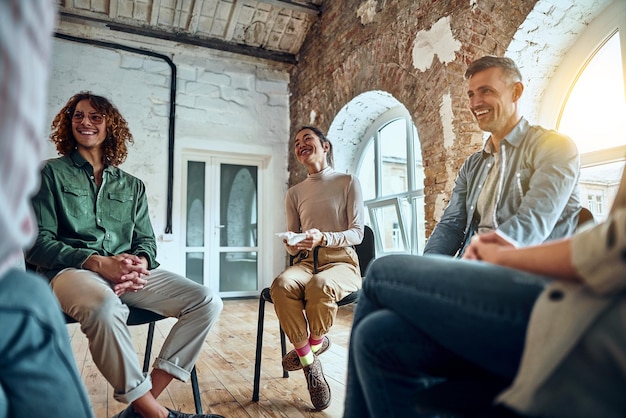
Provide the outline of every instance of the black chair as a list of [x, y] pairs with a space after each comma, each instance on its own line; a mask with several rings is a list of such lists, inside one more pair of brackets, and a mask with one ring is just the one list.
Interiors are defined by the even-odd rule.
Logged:
[[592, 224], [595, 224], [595, 219], [593, 213], [588, 209], [584, 207], [581, 207], [581, 209], [578, 215], [577, 228], [578, 229], [579, 229], [588, 222], [592, 222]]
[[[256, 402], [259, 400], [260, 382], [261, 360], [262, 343], [264, 319], [265, 307], [265, 302], [273, 303], [270, 293], [270, 288], [264, 288], [261, 293], [259, 299], [259, 312], [257, 330], [256, 352], [254, 378], [254, 383], [252, 400]], [[364, 229], [364, 235], [362, 243], [356, 246], [355, 249], [359, 260], [361, 275], [364, 276], [367, 268], [370, 263], [375, 257], [375, 241], [374, 234], [371, 228], [366, 225]], [[360, 291], [356, 291], [346, 296], [337, 303], [339, 307], [351, 304], [357, 302]], [[281, 358], [286, 355], [286, 336], [280, 326]], [[317, 272], [317, 255], [319, 247], [314, 248], [314, 271]], [[289, 375], [287, 371], [283, 370], [283, 377], [287, 378]], [[293, 265], [293, 257], [290, 257], [290, 265]]]
[[[167, 318], [166, 317], [151, 311], [139, 308], [129, 307], [130, 312], [127, 321], [127, 325], [131, 326], [149, 324], [143, 367], [143, 372], [148, 373], [150, 360], [156, 320], [157, 321]], [[194, 365], [190, 376], [196, 412], [198, 414], [202, 414], [202, 407], [196, 371], [196, 367]], [[74, 323], [78, 322], [74, 318], [64, 313], [65, 319], [68, 324]]]

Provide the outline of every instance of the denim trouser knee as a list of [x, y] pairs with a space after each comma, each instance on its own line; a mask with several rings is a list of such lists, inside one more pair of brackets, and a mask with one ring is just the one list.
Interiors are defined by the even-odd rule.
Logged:
[[11, 269], [0, 278], [0, 321], [2, 328], [0, 335], [0, 417], [32, 417], [43, 416], [55, 418], [68, 417], [93, 417], [91, 405], [82, 381], [78, 372], [71, 348], [68, 332], [58, 303], [51, 292], [46, 279], [17, 269]]
[[417, 416], [414, 396], [417, 391], [455, 377], [483, 377], [480, 373], [510, 382], [517, 371], [523, 348], [526, 329], [533, 305], [546, 283], [545, 278], [480, 262], [459, 260], [441, 256], [423, 256], [395, 255], [380, 258], [371, 265], [355, 312], [349, 351], [347, 388], [344, 417], [404, 417]]

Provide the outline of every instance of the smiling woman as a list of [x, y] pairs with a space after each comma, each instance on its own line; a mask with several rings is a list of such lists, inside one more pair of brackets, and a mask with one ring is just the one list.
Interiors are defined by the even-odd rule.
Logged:
[[284, 355], [282, 363], [285, 371], [303, 370], [312, 403], [316, 411], [330, 407], [331, 398], [330, 387], [325, 377], [318, 357], [330, 347], [330, 341], [327, 335], [335, 320], [339, 300], [360, 289], [362, 281], [358, 257], [354, 249], [363, 240], [363, 197], [358, 177], [333, 171], [332, 161], [332, 144], [317, 127], [303, 127], [298, 130], [294, 142], [294, 153], [299, 162], [307, 168], [308, 178], [288, 189], [286, 200], [287, 235], [304, 234], [303, 239], [296, 242], [289, 241], [287, 236], [283, 238], [285, 249], [296, 261], [274, 279], [270, 289], [271, 298], [282, 328], [295, 349]]

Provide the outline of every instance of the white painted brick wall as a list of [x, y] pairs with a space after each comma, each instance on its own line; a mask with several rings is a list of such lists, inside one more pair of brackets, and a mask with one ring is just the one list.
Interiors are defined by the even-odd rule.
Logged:
[[[225, 142], [235, 156], [250, 148], [240, 144], [248, 144], [262, 150], [271, 156], [269, 171], [273, 173], [268, 200], [279, 204], [266, 209], [270, 217], [265, 223], [270, 234], [284, 230], [284, 199], [287, 181], [287, 147], [289, 131], [288, 72], [266, 67], [261, 63], [240, 62], [230, 57], [217, 57], [207, 52], [205, 57], [196, 51], [181, 51], [177, 48], [177, 53], [169, 55], [176, 65], [177, 77], [175, 140], [179, 143], [190, 141], [210, 150], [218, 143], [222, 153]], [[136, 143], [129, 147], [128, 160], [120, 167], [145, 181], [149, 198], [150, 214], [157, 238], [163, 234], [166, 225], [168, 132], [170, 105], [170, 67], [164, 60], [119, 50], [108, 49], [70, 41], [55, 39], [49, 94], [49, 123], [71, 96], [82, 90], [89, 90], [108, 98], [116, 105], [128, 122]], [[174, 230], [174, 242], [159, 242], [159, 260], [165, 268], [184, 272], [184, 261], [181, 256], [180, 231]], [[278, 240], [271, 240], [271, 250], [265, 253], [273, 261], [272, 274], [277, 274], [284, 266], [281, 255], [284, 251]], [[174, 198], [179, 197], [182, 181], [174, 171]], [[56, 152], [51, 145], [48, 157], [56, 157]], [[174, 226], [182, 214], [174, 212]], [[154, 52], [168, 54], [152, 48]]]

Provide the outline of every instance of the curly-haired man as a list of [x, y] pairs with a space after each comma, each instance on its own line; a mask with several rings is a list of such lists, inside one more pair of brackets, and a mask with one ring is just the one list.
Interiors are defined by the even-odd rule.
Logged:
[[[142, 181], [118, 168], [127, 157], [127, 144], [134, 141], [125, 120], [115, 106], [105, 98], [86, 91], [73, 96], [53, 120], [51, 137], [61, 157], [47, 161], [42, 171], [41, 188], [32, 201], [40, 230], [37, 239], [26, 259], [48, 278], [64, 312], [77, 320], [87, 337], [94, 362], [115, 390], [115, 399], [132, 405], [120, 413], [118, 417], [190, 417], [190, 415], [168, 410], [156, 400], [173, 378], [187, 381], [209, 331], [224, 306], [219, 296], [208, 288], [177, 274], [157, 268], [155, 238], [149, 215], [145, 187]], [[139, 364], [126, 323], [130, 306], [147, 309], [165, 316], [178, 318], [156, 359], [150, 376], [145, 376]]]

